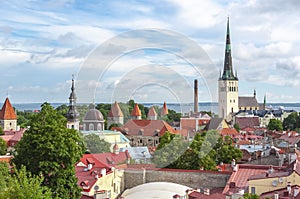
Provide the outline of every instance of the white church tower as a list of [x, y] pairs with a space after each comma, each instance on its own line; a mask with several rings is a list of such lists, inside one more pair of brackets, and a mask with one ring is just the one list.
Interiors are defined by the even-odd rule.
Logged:
[[219, 110], [219, 117], [222, 118], [227, 118], [227, 116], [231, 113], [237, 112], [239, 111], [238, 104], [238, 79], [237, 74], [235, 75], [234, 76], [232, 64], [231, 49], [230, 38], [229, 23], [229, 19], [228, 17], [227, 26], [226, 44], [225, 51], [225, 56], [223, 73], [222, 75], [220, 74], [218, 90], [219, 100], [218, 98]]

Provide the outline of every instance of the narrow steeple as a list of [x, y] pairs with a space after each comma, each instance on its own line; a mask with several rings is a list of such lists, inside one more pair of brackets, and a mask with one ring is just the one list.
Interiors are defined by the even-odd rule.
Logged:
[[232, 64], [231, 49], [230, 35], [229, 22], [229, 18], [228, 16], [227, 26], [226, 41], [225, 54], [224, 65], [223, 74], [221, 78], [219, 79], [224, 80], [238, 80], [237, 76], [234, 76]]
[[75, 91], [74, 80], [74, 75], [72, 75], [72, 82], [71, 91], [69, 99], [69, 108], [68, 112], [66, 116], [68, 120], [68, 122], [78, 122], [79, 120], [79, 114], [76, 108], [76, 99], [77, 99]]
[[266, 95], [264, 95], [263, 109], [264, 110], [266, 110]]

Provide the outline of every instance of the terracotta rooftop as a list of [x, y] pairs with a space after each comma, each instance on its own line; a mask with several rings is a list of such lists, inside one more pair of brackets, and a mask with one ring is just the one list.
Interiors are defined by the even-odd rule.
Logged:
[[131, 113], [131, 116], [141, 116], [142, 115], [140, 110], [137, 103], [136, 105], [135, 103], [135, 105]]
[[[89, 192], [93, 185], [96, 183], [97, 179], [95, 176], [101, 177], [101, 173], [102, 169], [105, 169], [107, 175], [108, 174], [112, 172], [112, 168], [124, 163], [128, 160], [129, 156], [128, 152], [127, 151], [125, 152], [119, 152], [119, 154], [110, 153], [92, 154], [84, 154], [82, 158], [80, 160], [75, 166], [76, 176], [78, 180], [77, 183], [84, 191], [88, 191]], [[92, 164], [92, 167], [89, 169], [87, 169], [88, 164]]]
[[216, 199], [224, 199], [226, 198], [225, 194], [222, 194], [222, 192], [223, 188], [216, 188], [214, 189], [210, 189], [209, 191], [209, 195], [206, 194], [205, 195], [203, 190], [200, 190], [200, 192], [196, 191], [193, 191], [193, 192], [189, 194], [189, 199], [213, 199], [211, 198]]
[[283, 134], [281, 137], [277, 138], [285, 141], [286, 141], [290, 144], [293, 145], [297, 143], [297, 141], [298, 143], [300, 139], [300, 135], [298, 135], [298, 133], [294, 131], [290, 132], [287, 132], [289, 133]]
[[239, 135], [238, 131], [234, 128], [224, 128], [220, 130], [220, 134], [223, 136], [230, 135], [228, 136]]
[[[289, 199], [291, 198], [296, 199], [300, 199], [300, 196], [299, 191], [300, 187], [298, 186], [291, 186], [291, 195], [288, 195], [287, 188], [283, 188], [268, 192], [266, 192], [262, 194], [261, 194], [260, 198], [273, 198], [276, 192], [278, 194], [279, 198], [280, 199]], [[298, 194], [296, 193], [297, 191], [298, 193]]]
[[16, 120], [17, 118], [16, 114], [8, 98], [7, 97], [4, 103], [0, 112], [0, 119], [5, 120]]
[[108, 117], [122, 117], [124, 116], [122, 111], [119, 106], [117, 102], [115, 100], [115, 102], [111, 107], [111, 109], [109, 113], [108, 112]]
[[168, 113], [168, 109], [165, 101], [162, 108], [160, 115], [161, 113], [161, 116], [167, 115]]
[[[269, 166], [267, 165], [256, 165], [242, 164], [238, 164], [237, 167], [237, 171], [233, 172], [228, 181], [223, 191], [224, 194], [229, 192], [232, 189], [237, 190], [235, 189], [240, 188], [244, 189], [248, 187], [248, 179], [252, 176], [260, 174], [266, 175], [267, 171], [269, 170]], [[273, 169], [279, 171], [280, 168], [278, 167], [273, 167]]]
[[[176, 133], [176, 132], [169, 124], [162, 120], [129, 120], [128, 122], [121, 127], [122, 130], [126, 129], [126, 134], [132, 136], [141, 135], [140, 133], [141, 131], [143, 132], [142, 135], [146, 136], [154, 136], [157, 132], [159, 136], [163, 135], [166, 131], [169, 131], [171, 133]], [[125, 131], [120, 130], [123, 132]]]
[[205, 119], [199, 118], [180, 118], [180, 123], [181, 129], [188, 130], [188, 131], [192, 131], [199, 130], [199, 127], [202, 126], [207, 125], [209, 123], [210, 119], [210, 118]]

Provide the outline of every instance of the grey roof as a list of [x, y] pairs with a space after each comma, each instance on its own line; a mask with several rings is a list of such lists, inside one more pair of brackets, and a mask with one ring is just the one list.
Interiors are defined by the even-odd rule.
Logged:
[[238, 100], [238, 106], [241, 107], [259, 107], [259, 105], [255, 97], [251, 96], [253, 97], [239, 97]]
[[221, 118], [211, 118], [209, 123], [206, 127], [205, 129], [208, 130], [214, 130], [218, 129], [219, 126], [223, 119]]
[[90, 109], [86, 114], [84, 118], [84, 120], [93, 121], [104, 121], [102, 113], [98, 110], [96, 109]]
[[122, 148], [121, 151], [126, 151], [127, 149], [129, 153], [131, 158], [134, 159], [146, 159], [144, 158], [148, 159], [151, 158], [151, 155], [148, 149], [148, 147], [129, 147], [127, 148]]

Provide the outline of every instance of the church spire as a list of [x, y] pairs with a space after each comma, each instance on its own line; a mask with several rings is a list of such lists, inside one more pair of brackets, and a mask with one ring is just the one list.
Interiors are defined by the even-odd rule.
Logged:
[[229, 18], [228, 16], [227, 25], [226, 41], [225, 54], [224, 65], [223, 74], [221, 78], [223, 80], [238, 80], [237, 76], [234, 76], [232, 64], [231, 49], [230, 35], [229, 22]]
[[[74, 75], [72, 75], [72, 82], [71, 91], [69, 99], [69, 108], [68, 112], [66, 116], [68, 120], [68, 123], [74, 123], [74, 122], [77, 123], [79, 122], [79, 114], [76, 108], [76, 99], [77, 99], [75, 91], [74, 80]], [[75, 126], [77, 125], [71, 127], [77, 129]], [[71, 124], [73, 125], [75, 124]], [[79, 129], [79, 126], [78, 127]]]

